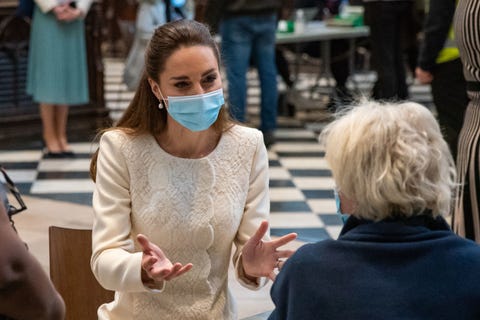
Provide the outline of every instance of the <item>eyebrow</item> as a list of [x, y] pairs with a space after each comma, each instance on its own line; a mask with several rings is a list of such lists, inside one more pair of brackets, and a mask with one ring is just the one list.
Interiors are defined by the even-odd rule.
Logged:
[[[170, 80], [185, 80], [190, 78], [187, 76], [178, 76], [176, 77], [171, 77]], [[202, 78], [203, 77], [215, 71], [215, 68], [212, 68], [208, 70], [202, 74]]]

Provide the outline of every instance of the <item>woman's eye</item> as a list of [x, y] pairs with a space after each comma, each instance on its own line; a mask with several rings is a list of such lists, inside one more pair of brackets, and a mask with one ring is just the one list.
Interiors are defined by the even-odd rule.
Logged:
[[217, 77], [217, 75], [211, 75], [207, 76], [206, 78], [204, 78], [203, 82], [206, 83], [212, 83], [216, 81]]
[[188, 87], [189, 83], [187, 82], [184, 81], [180, 82], [175, 83], [174, 87], [175, 86], [177, 88], [184, 88]]

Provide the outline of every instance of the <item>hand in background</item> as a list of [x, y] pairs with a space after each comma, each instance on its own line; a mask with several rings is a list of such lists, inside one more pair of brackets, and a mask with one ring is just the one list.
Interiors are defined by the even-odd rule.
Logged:
[[142, 264], [142, 279], [146, 285], [150, 285], [152, 281], [159, 283], [170, 280], [183, 274], [191, 269], [193, 266], [190, 262], [184, 266], [180, 263], [172, 264], [170, 260], [168, 259], [160, 248], [148, 240], [148, 238], [144, 235], [140, 234], [137, 235], [137, 239], [143, 250]]
[[246, 275], [252, 277], [260, 277], [267, 276], [273, 281], [275, 278], [274, 268], [280, 268], [282, 263], [284, 262], [278, 259], [290, 257], [295, 251], [293, 250], [278, 250], [278, 248], [296, 239], [297, 234], [293, 233], [288, 234], [278, 239], [270, 241], [263, 241], [262, 239], [268, 229], [268, 221], [263, 221], [256, 232], [247, 242], [243, 248], [242, 255], [243, 267]]
[[421, 84], [430, 84], [433, 80], [433, 76], [431, 72], [424, 70], [419, 67], [418, 66], [415, 70], [415, 73], [416, 77]]
[[80, 9], [71, 7], [68, 3], [63, 3], [65, 4], [56, 5], [58, 6], [54, 7], [53, 11], [57, 19], [58, 20], [64, 22], [69, 22], [78, 19], [84, 15]]

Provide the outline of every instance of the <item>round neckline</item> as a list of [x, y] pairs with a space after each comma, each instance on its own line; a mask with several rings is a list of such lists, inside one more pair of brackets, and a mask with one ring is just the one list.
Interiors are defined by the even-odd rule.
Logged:
[[187, 158], [174, 155], [166, 151], [158, 142], [156, 138], [152, 135], [150, 135], [150, 139], [152, 139], [152, 143], [154, 143], [157, 147], [160, 152], [168, 157], [179, 160], [192, 161], [207, 159], [213, 156], [220, 148], [222, 144], [223, 146], [224, 137], [227, 132], [227, 130], [220, 135], [220, 138], [218, 142], [214, 148], [207, 154], [201, 157], [197, 158]]

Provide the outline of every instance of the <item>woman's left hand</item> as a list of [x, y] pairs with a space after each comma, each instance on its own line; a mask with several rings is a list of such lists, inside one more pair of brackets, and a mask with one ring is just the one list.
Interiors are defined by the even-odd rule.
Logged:
[[292, 250], [276, 250], [280, 247], [296, 239], [297, 234], [293, 233], [288, 234], [278, 239], [270, 241], [263, 241], [262, 239], [268, 229], [268, 221], [263, 221], [256, 232], [247, 242], [243, 248], [242, 253], [242, 259], [244, 271], [247, 276], [254, 277], [262, 277], [267, 276], [272, 280], [274, 280], [276, 275], [273, 270], [276, 268], [280, 269], [282, 261], [281, 258], [288, 258], [296, 251]]

